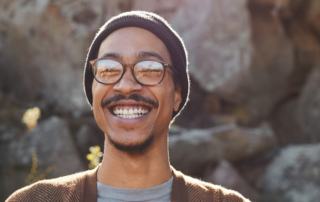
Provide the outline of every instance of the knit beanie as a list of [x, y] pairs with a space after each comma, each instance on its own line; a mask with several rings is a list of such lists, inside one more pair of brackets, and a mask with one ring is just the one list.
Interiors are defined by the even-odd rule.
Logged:
[[98, 32], [92, 42], [87, 55], [84, 71], [83, 78], [84, 89], [88, 102], [92, 107], [92, 102], [93, 98], [92, 93], [92, 86], [94, 78], [93, 72], [92, 72], [89, 61], [97, 59], [99, 50], [101, 44], [107, 36], [116, 30], [126, 27], [137, 27], [145, 29], [151, 32], [161, 39], [166, 46], [168, 50], [171, 57], [172, 66], [178, 73], [179, 80], [181, 85], [181, 93], [182, 101], [177, 112], [173, 112], [172, 120], [179, 115], [181, 111], [185, 106], [188, 100], [190, 84], [188, 71], [188, 67], [187, 52], [184, 44], [182, 40], [179, 36], [170, 26], [163, 18], [156, 14], [150, 12], [140, 11], [130, 11], [118, 15], [112, 18], [103, 25]]

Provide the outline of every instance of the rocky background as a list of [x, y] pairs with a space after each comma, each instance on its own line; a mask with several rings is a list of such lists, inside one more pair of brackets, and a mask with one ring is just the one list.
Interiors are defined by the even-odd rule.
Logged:
[[[320, 0], [170, 0], [0, 0], [0, 202], [14, 191], [38, 179], [57, 177], [87, 169], [89, 162], [86, 157], [90, 146], [103, 146], [104, 136], [96, 124], [82, 89], [82, 73], [87, 50], [98, 28], [111, 17], [121, 12], [140, 9], [154, 12], [163, 16], [184, 39], [189, 53], [191, 81], [191, 95], [189, 104], [170, 129], [169, 143], [171, 164], [177, 169], [195, 177], [236, 190], [252, 201], [271, 202], [317, 202], [320, 197], [320, 35]], [[41, 117], [33, 130], [29, 130], [21, 121], [26, 109], [40, 107]]]

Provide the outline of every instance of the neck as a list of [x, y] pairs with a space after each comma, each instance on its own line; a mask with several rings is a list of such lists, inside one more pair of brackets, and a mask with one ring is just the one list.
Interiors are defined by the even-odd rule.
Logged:
[[136, 155], [129, 154], [118, 150], [112, 145], [110, 143], [107, 137], [105, 139], [105, 147], [104, 156], [101, 167], [99, 169], [97, 178], [99, 182], [112, 186], [116, 187], [132, 189], [137, 189], [153, 187], [161, 184], [169, 180], [172, 176], [172, 172], [169, 163], [167, 143], [167, 135], [163, 135], [160, 139], [156, 138], [153, 144], [146, 152], [142, 154]]

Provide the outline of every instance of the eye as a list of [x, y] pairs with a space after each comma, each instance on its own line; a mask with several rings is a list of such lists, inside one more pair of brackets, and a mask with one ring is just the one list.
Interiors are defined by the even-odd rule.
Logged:
[[117, 75], [121, 73], [121, 70], [120, 69], [110, 68], [102, 68], [102, 70], [100, 72], [100, 76], [112, 76]]
[[161, 70], [157, 69], [142, 69], [138, 71], [140, 71], [140, 72], [144, 73], [148, 73], [151, 72], [149, 73], [156, 72], [161, 72]]

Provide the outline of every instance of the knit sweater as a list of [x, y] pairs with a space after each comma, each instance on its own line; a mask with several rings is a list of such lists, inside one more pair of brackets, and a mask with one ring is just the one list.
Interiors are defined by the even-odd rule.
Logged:
[[[11, 195], [5, 202], [16, 202], [20, 201], [27, 202], [47, 202], [51, 201], [58, 202], [97, 202], [97, 174], [98, 166], [97, 168], [90, 170], [67, 176], [49, 180], [43, 180], [18, 190]], [[198, 180], [185, 175], [178, 171], [172, 168], [174, 178], [172, 188], [171, 201], [174, 202], [244, 202], [251, 202], [238, 193], [234, 191], [215, 185]]]

